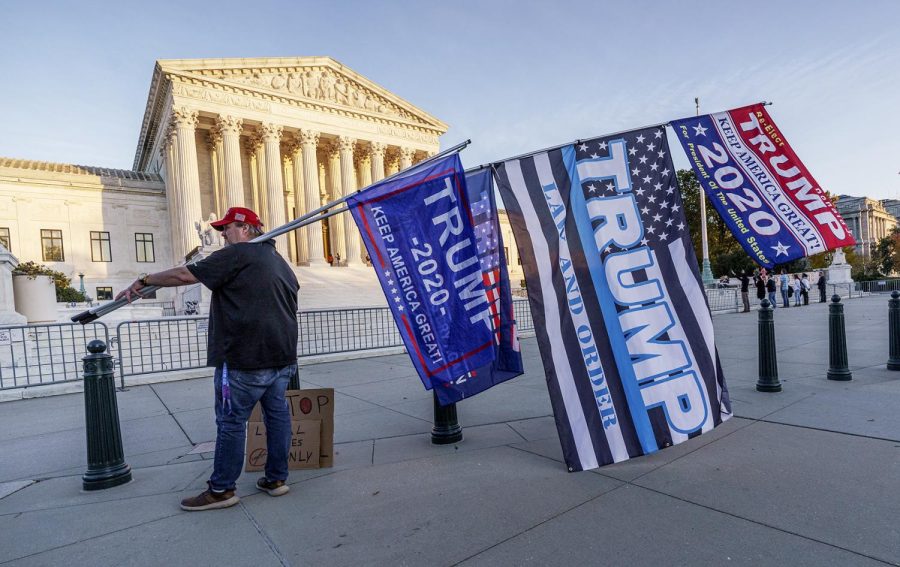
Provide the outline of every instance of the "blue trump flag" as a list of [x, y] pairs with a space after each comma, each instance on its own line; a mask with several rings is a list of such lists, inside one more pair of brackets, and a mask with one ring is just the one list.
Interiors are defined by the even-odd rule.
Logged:
[[490, 306], [496, 356], [491, 362], [450, 382], [435, 385], [435, 391], [440, 405], [446, 405], [477, 394], [495, 385], [522, 374], [523, 368], [504, 249], [493, 188], [493, 181], [490, 169], [485, 168], [466, 174], [466, 188], [474, 223], [474, 228], [483, 281]]
[[406, 348], [423, 383], [430, 389], [434, 383], [447, 383], [489, 364], [495, 357], [494, 337], [491, 307], [485, 289], [462, 166], [458, 154], [426, 162], [400, 176], [386, 180], [348, 198], [347, 203], [358, 226]]

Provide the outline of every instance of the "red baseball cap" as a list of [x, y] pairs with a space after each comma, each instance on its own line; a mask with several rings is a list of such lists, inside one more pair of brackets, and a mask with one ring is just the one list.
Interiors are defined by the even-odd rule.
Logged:
[[209, 223], [216, 231], [222, 231], [226, 225], [235, 222], [239, 222], [258, 227], [262, 227], [262, 224], [257, 214], [250, 209], [241, 207], [233, 207], [228, 209], [224, 217], [220, 220]]

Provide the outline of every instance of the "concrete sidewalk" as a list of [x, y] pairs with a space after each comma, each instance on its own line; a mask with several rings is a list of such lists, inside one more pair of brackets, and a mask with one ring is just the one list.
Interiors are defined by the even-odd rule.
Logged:
[[244, 474], [237, 487], [242, 503], [230, 509], [199, 513], [181, 512], [178, 501], [203, 489], [211, 469], [210, 441], [215, 437], [210, 378], [133, 387], [118, 394], [126, 458], [135, 471], [133, 483], [94, 493], [81, 492], [81, 475], [86, 469], [83, 398], [78, 394], [0, 403], [0, 564], [31, 565], [521, 565], [900, 565], [900, 373], [887, 372], [887, 297], [876, 296], [845, 303], [852, 382], [827, 382], [828, 324], [825, 304], [775, 311], [782, 393], [757, 393], [756, 313], [714, 316], [718, 346], [737, 416], [709, 434], [652, 455], [594, 471], [571, 474], [564, 467], [535, 339], [522, 341], [527, 374], [457, 405], [465, 439], [455, 447], [430, 445], [432, 402], [404, 354], [303, 367], [301, 375], [308, 387], [335, 387], [335, 468], [292, 473], [290, 494], [276, 499], [253, 489], [257, 474]]

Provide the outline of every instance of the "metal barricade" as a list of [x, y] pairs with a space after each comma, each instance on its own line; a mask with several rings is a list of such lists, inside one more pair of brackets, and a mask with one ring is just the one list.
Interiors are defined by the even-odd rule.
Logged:
[[125, 376], [197, 368], [206, 366], [208, 320], [207, 316], [181, 316], [162, 319], [154, 319], [122, 322], [116, 327], [115, 346], [122, 388]]
[[77, 381], [83, 378], [82, 358], [86, 353], [86, 344], [92, 340], [100, 339], [109, 344], [109, 334], [107, 326], [99, 321], [85, 325], [70, 323], [37, 324], [0, 327], [0, 390], [28, 387], [47, 384]]

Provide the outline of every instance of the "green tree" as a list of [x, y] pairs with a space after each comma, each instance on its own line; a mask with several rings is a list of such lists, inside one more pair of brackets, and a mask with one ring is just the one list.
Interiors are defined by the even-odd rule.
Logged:
[[30, 276], [32, 279], [39, 275], [43, 275], [50, 276], [55, 285], [57, 301], [72, 302], [77, 302], [86, 301], [86, 297], [80, 292], [71, 287], [71, 279], [61, 272], [53, 270], [45, 266], [36, 263], [32, 261], [27, 261], [17, 265], [12, 274]]

